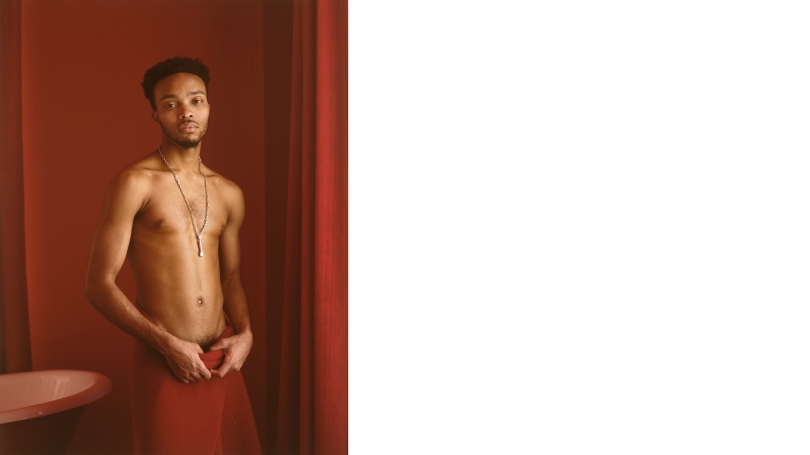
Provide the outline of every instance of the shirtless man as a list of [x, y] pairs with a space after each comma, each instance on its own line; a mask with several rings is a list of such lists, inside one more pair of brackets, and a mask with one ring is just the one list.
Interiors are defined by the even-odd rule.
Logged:
[[[224, 425], [223, 414], [232, 421], [238, 413], [244, 432], [237, 437], [251, 439], [250, 450], [258, 450], [258, 440], [248, 401], [247, 411], [234, 409], [232, 401], [247, 400], [240, 371], [253, 344], [245, 292], [240, 277], [240, 254], [239, 231], [245, 212], [243, 194], [237, 185], [204, 165], [200, 158], [201, 143], [209, 125], [208, 70], [199, 60], [175, 57], [155, 65], [144, 74], [143, 89], [152, 107], [152, 117], [162, 130], [162, 140], [158, 149], [122, 169], [109, 184], [92, 244], [84, 293], [91, 304], [115, 325], [136, 338], [131, 385], [136, 453], [221, 453], [228, 437], [212, 425]], [[126, 256], [133, 270], [137, 291], [136, 307], [114, 283]], [[215, 440], [201, 442], [201, 433], [213, 433]], [[231, 453], [244, 453], [244, 447]]]

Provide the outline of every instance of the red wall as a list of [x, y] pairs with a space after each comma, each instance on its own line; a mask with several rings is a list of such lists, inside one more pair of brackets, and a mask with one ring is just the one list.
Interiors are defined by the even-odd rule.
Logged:
[[[107, 183], [121, 167], [155, 149], [160, 140], [160, 130], [150, 118], [150, 107], [139, 86], [144, 71], [156, 62], [175, 55], [199, 57], [210, 67], [212, 78], [210, 85], [211, 125], [201, 150], [204, 164], [237, 182], [244, 191], [248, 213], [242, 229], [242, 276], [250, 303], [255, 342], [244, 371], [263, 445], [266, 412], [264, 307], [265, 303], [263, 41], [261, 0], [175, 0], [171, 1], [139, 0], [24, 0], [22, 13], [23, 123], [26, 248], [33, 369], [86, 369], [104, 373], [114, 382], [111, 394], [87, 407], [70, 449], [71, 454], [109, 454], [132, 453], [128, 393], [130, 338], [102, 317], [83, 298], [84, 279], [90, 244]], [[134, 298], [134, 285], [127, 265], [118, 276], [119, 285], [130, 298]]]

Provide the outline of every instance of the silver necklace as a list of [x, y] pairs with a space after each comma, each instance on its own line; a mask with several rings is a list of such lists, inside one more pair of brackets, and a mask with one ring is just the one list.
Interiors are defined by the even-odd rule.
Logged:
[[199, 251], [199, 256], [203, 257], [202, 236], [207, 224], [209, 209], [209, 198], [207, 184], [207, 177], [205, 173], [203, 164], [200, 157], [198, 157], [200, 164], [200, 169], [204, 178], [205, 192], [206, 208], [204, 222], [202, 230], [198, 232], [195, 220], [191, 209], [177, 175], [162, 154], [160, 145], [158, 151], [164, 162], [172, 173], [182, 195], [189, 212], [197, 240]]

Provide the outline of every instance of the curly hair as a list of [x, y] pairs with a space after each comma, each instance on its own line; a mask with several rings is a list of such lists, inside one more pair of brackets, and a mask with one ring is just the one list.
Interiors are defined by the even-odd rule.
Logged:
[[182, 57], [174, 57], [165, 60], [154, 65], [145, 72], [143, 80], [141, 84], [143, 88], [145, 96], [149, 101], [153, 110], [156, 110], [156, 105], [154, 97], [155, 87], [159, 81], [171, 75], [179, 73], [189, 73], [198, 76], [204, 82], [207, 93], [210, 79], [208, 67], [198, 59]]

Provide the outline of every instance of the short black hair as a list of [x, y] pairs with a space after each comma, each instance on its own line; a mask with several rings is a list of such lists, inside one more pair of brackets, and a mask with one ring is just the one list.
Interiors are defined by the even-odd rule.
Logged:
[[165, 60], [154, 65], [145, 72], [143, 80], [141, 84], [143, 88], [145, 96], [149, 101], [153, 110], [156, 110], [156, 105], [154, 97], [155, 86], [161, 80], [176, 73], [188, 73], [196, 75], [204, 82], [207, 94], [210, 79], [208, 67], [198, 59], [183, 57], [174, 57]]

